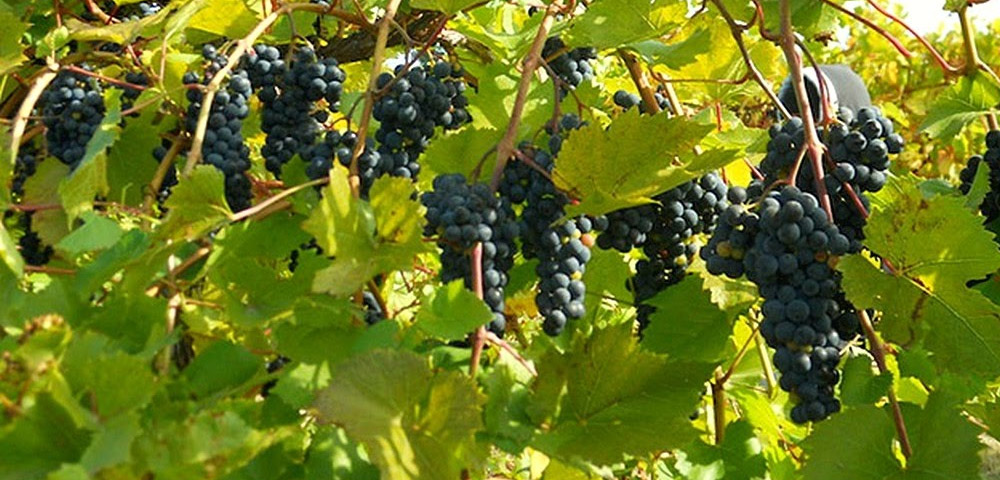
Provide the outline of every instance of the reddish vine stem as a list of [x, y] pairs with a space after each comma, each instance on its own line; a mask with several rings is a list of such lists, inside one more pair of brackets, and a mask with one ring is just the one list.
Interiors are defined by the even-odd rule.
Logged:
[[372, 69], [369, 77], [368, 88], [366, 89], [362, 117], [357, 134], [357, 142], [351, 156], [350, 168], [350, 187], [355, 198], [360, 198], [360, 179], [358, 167], [358, 160], [366, 145], [366, 139], [374, 106], [375, 96], [377, 89], [377, 78], [380, 74], [385, 55], [385, 51], [392, 19], [402, 0], [389, 0], [384, 15], [379, 22], [375, 46], [372, 58]]
[[854, 12], [847, 9], [831, 0], [821, 0], [826, 4], [839, 11], [849, 16], [855, 20], [865, 25], [875, 31], [892, 44], [897, 51], [906, 58], [910, 59], [913, 55], [897, 38], [885, 29], [866, 18]]
[[24, 271], [27, 272], [64, 275], [76, 275], [76, 270], [71, 269], [52, 267], [46, 266], [42, 266], [24, 265]]
[[535, 70], [543, 60], [541, 56], [541, 51], [553, 23], [556, 7], [554, 3], [546, 8], [545, 13], [529, 51], [524, 60], [522, 75], [518, 86], [518, 90], [505, 133], [497, 146], [497, 160], [494, 169], [490, 186], [491, 192], [495, 192], [499, 186], [506, 164], [513, 153], [519, 125]]
[[647, 106], [647, 114], [655, 114], [660, 113], [661, 109], [654, 96], [654, 92], [644, 74], [635, 55], [622, 49], [618, 49], [618, 54], [625, 65], [644, 102]]
[[809, 62], [815, 73], [819, 86], [819, 95], [822, 117], [820, 124], [825, 126], [836, 121], [830, 111], [830, 104], [829, 89], [831, 86], [827, 84], [826, 79], [820, 70], [819, 65], [808, 49], [805, 44], [801, 39], [797, 39], [797, 43], [800, 47], [802, 53]]
[[273, 205], [281, 201], [285, 198], [307, 188], [328, 183], [330, 177], [321, 177], [321, 178], [291, 187], [267, 199], [252, 207], [239, 211], [230, 216], [229, 221], [234, 222], [253, 216], [267, 209]]
[[374, 280], [369, 280], [367, 285], [369, 290], [372, 294], [376, 301], [382, 311], [385, 318], [390, 319], [392, 318], [386, 303], [377, 285]]
[[711, 384], [711, 388], [713, 405], [713, 415], [715, 435], [715, 445], [721, 445], [724, 439], [724, 434], [726, 423], [726, 412], [725, 381], [720, 368], [716, 368], [714, 375], [714, 380]]
[[[829, 196], [824, 181], [824, 172], [822, 163], [823, 147], [821, 142], [817, 135], [817, 131], [805, 85], [802, 70], [802, 59], [796, 50], [796, 40], [791, 21], [791, 11], [789, 0], [781, 0], [780, 5], [781, 27], [781, 46], [791, 71], [791, 83], [796, 94], [799, 110], [803, 125], [805, 137], [804, 148], [811, 161], [815, 183], [820, 202], [830, 221], [834, 220]], [[791, 179], [794, 185], [795, 177]]]
[[79, 67], [75, 65], [68, 65], [63, 67], [64, 70], [86, 76], [95, 78], [107, 83], [136, 90], [143, 91], [149, 87], [115, 79], [92, 71], [90, 71]]
[[533, 364], [527, 360], [508, 342], [499, 337], [494, 333], [487, 330], [485, 333], [486, 341], [491, 344], [495, 345], [503, 350], [507, 352], [533, 376], [537, 377], [538, 373]]
[[[477, 242], [470, 253], [472, 280], [473, 290], [478, 299], [483, 299], [483, 282], [482, 259], [482, 244]], [[480, 361], [486, 338], [486, 330], [485, 326], [479, 326], [472, 335], [472, 349], [470, 361], [470, 377], [475, 377]]]
[[106, 24], [111, 23], [114, 19], [106, 13], [92, 0], [84, 0], [85, 5], [89, 13], [95, 16], [101, 23]]
[[[729, 27], [732, 36], [737, 45], [748, 71], [757, 84], [759, 85], [775, 107], [785, 118], [791, 118], [791, 115], [780, 101], [770, 85], [756, 66], [751, 57], [743, 39], [744, 28], [739, 25], [721, 0], [711, 0], [719, 10]], [[763, 22], [761, 22], [761, 28], [763, 28]]]
[[[866, 310], [859, 310], [859, 315], [861, 323], [870, 344], [870, 348], [880, 372], [883, 373], [889, 372], [885, 359], [885, 348], [883, 344], [875, 331], [870, 318]], [[898, 439], [900, 443], [903, 455], [907, 458], [912, 457], [912, 449], [903, 416], [894, 390], [891, 386], [888, 391], [888, 395]]]
[[880, 5], [876, 0], [868, 0], [868, 4], [884, 16], [900, 25], [915, 37], [915, 38], [923, 47], [927, 49], [936, 62], [946, 74], [953, 74], [959, 72], [959, 68], [950, 65], [940, 52], [923, 36], [910, 25], [906, 22]]

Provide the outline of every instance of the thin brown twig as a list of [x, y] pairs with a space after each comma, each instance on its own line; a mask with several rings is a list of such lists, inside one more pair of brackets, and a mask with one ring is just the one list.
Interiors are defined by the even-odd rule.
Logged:
[[402, 0], [389, 0], [382, 18], [379, 22], [375, 47], [372, 58], [372, 68], [367, 88], [364, 95], [364, 103], [362, 117], [357, 133], [357, 141], [352, 154], [349, 170], [351, 191], [355, 198], [359, 198], [361, 194], [361, 182], [359, 174], [358, 160], [365, 147], [377, 89], [377, 80], [384, 62], [385, 52], [392, 20]]
[[494, 333], [487, 330], [485, 334], [486, 341], [491, 344], [495, 345], [507, 352], [533, 376], [537, 377], [538, 373], [533, 364], [527, 360], [508, 342], [499, 337]]
[[153, 178], [148, 185], [146, 194], [143, 202], [142, 209], [144, 212], [151, 213], [152, 205], [160, 189], [168, 171], [172, 168], [174, 160], [181, 151], [183, 142], [180, 138], [172, 142], [170, 148], [158, 166]]
[[530, 49], [524, 60], [522, 74], [508, 124], [504, 135], [497, 146], [497, 161], [494, 169], [490, 186], [492, 191], [496, 191], [503, 175], [503, 171], [515, 148], [515, 143], [519, 125], [535, 70], [543, 60], [541, 56], [541, 51], [553, 23], [556, 7], [554, 2], [547, 7]]
[[[470, 254], [472, 279], [472, 283], [474, 291], [478, 299], [483, 299], [482, 243], [476, 243]], [[472, 335], [472, 349], [470, 361], [470, 377], [475, 377], [480, 362], [483, 349], [486, 338], [486, 330], [485, 326], [479, 326]]]
[[[825, 185], [822, 161], [823, 145], [818, 136], [803, 78], [802, 67], [802, 59], [796, 50], [796, 41], [791, 19], [791, 11], [789, 0], [780, 0], [781, 29], [781, 40], [780, 44], [790, 68], [791, 74], [791, 84], [796, 95], [800, 114], [803, 124], [805, 139], [803, 147], [810, 158], [819, 201], [831, 222], [833, 221], [833, 214], [830, 199]], [[793, 186], [796, 179], [792, 177]]]
[[617, 52], [625, 65], [646, 106], [646, 114], [655, 114], [660, 113], [661, 109], [655, 98], [654, 92], [643, 72], [642, 68], [635, 55], [620, 48]]
[[285, 198], [307, 188], [328, 183], [330, 177], [321, 177], [321, 178], [291, 187], [273, 196], [268, 198], [254, 206], [235, 213], [229, 217], [229, 222], [235, 222], [253, 216], [264, 211], [281, 201]]
[[893, 35], [885, 29], [866, 18], [840, 5], [832, 0], [821, 0], [822, 2], [847, 15], [875, 31], [884, 38], [902, 55], [906, 58], [912, 58], [913, 54]]
[[[881, 373], [891, 372], [887, 367], [885, 359], [885, 348], [879, 337], [875, 331], [870, 318], [866, 310], [862, 309], [858, 313], [865, 334], [869, 341], [871, 352]], [[888, 393], [888, 397], [892, 411], [895, 426], [903, 455], [907, 458], [912, 457], [912, 450], [903, 416], [894, 389], [890, 386]]]
[[934, 59], [946, 74], [957, 73], [960, 69], [949, 64], [942, 54], [936, 50], [934, 46], [922, 35], [906, 22], [880, 5], [876, 0], [868, 0], [869, 5], [886, 17], [900, 25], [915, 37], [922, 46], [927, 49]]
[[714, 374], [714, 381], [711, 382], [711, 387], [713, 406], [713, 415], [715, 435], [715, 445], [721, 445], [724, 439], [724, 434], [726, 423], [726, 411], [725, 382], [722, 378], [721, 369], [717, 368]]
[[[745, 65], [755, 82], [759, 85], [775, 107], [785, 118], [791, 118], [791, 115], [780, 101], [768, 82], [756, 66], [743, 39], [743, 34], [744, 30], [735, 20], [721, 0], [711, 0], [719, 10], [730, 28], [731, 34], [739, 49]], [[761, 22], [761, 28], [763, 28], [763, 22]]]

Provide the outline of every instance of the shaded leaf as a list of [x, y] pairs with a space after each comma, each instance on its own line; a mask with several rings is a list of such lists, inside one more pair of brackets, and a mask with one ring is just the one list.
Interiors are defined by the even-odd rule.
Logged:
[[981, 118], [995, 108], [1000, 101], [1000, 86], [985, 74], [978, 73], [974, 75], [961, 77], [956, 84], [938, 95], [936, 100], [929, 110], [926, 119], [920, 128], [934, 138], [949, 138], [955, 136], [968, 124]]
[[448, 341], [461, 339], [466, 337], [468, 333], [489, 322], [493, 317], [492, 313], [484, 302], [473, 293], [464, 287], [464, 281], [456, 280], [438, 288], [422, 302], [422, 307], [417, 313], [415, 326], [432, 336]]

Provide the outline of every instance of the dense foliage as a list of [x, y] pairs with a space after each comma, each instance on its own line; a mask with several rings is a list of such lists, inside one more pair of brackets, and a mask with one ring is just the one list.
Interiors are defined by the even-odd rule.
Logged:
[[3, 134], [0, 197], [0, 478], [534, 479], [803, 478], [1000, 478], [1000, 229], [999, 28], [975, 23], [977, 1], [948, 0], [943, 7], [959, 16], [950, 32], [915, 38], [891, 5], [833, 0], [603, 0], [557, 3], [452, 0], [268, 1], [220, 0], [0, 2], [0, 130]]

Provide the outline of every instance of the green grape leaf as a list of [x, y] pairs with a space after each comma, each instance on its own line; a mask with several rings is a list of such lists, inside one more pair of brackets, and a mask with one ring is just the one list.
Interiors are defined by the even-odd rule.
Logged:
[[883, 190], [872, 196], [872, 212], [865, 233], [868, 247], [891, 263], [894, 273], [886, 273], [863, 256], [857, 255], [842, 258], [839, 268], [844, 272], [843, 286], [850, 299], [860, 308], [878, 308], [884, 312], [878, 327], [888, 340], [901, 345], [912, 346], [921, 345], [933, 354], [933, 359], [939, 369], [991, 378], [1000, 374], [1000, 331], [996, 327], [1000, 314], [1000, 308], [977, 291], [968, 289], [965, 284], [968, 280], [982, 277], [1000, 268], [1000, 254], [992, 240], [992, 235], [981, 227], [979, 217], [965, 208], [963, 199], [952, 195], [939, 195], [924, 199], [913, 176], [893, 178]]
[[483, 399], [469, 378], [457, 371], [433, 371], [425, 358], [406, 351], [374, 350], [348, 359], [336, 368], [329, 387], [319, 393], [315, 406], [320, 420], [344, 427], [350, 437], [364, 444], [373, 463], [380, 467], [383, 479], [448, 479], [459, 478], [463, 469], [481, 453], [472, 435], [482, 427], [481, 412]]
[[375, 181], [370, 191], [371, 207], [377, 229], [375, 236], [377, 247], [376, 257], [379, 271], [384, 272], [412, 267], [413, 258], [418, 254], [433, 251], [433, 246], [423, 240], [424, 213], [412, 181], [408, 179], [383, 176]]
[[304, 478], [310, 479], [376, 480], [380, 480], [380, 472], [370, 463], [361, 446], [347, 437], [343, 429], [322, 428], [313, 438], [310, 448], [311, 453], [306, 460], [304, 466], [306, 474]]
[[503, 360], [486, 372], [483, 382], [487, 400], [484, 410], [485, 434], [500, 448], [515, 454], [523, 451], [533, 436], [535, 431], [532, 423], [524, 409], [530, 400], [530, 392], [527, 387], [532, 379], [523, 367], [513, 365], [509, 362]]
[[0, 478], [44, 478], [47, 473], [56, 469], [62, 464], [77, 462], [91, 440], [91, 434], [78, 426], [70, 414], [51, 392], [45, 392], [35, 397], [33, 406], [28, 410], [0, 428]]
[[421, 181], [429, 183], [436, 175], [447, 173], [461, 173], [468, 176], [482, 160], [482, 165], [480, 179], [489, 179], [496, 163], [496, 155], [493, 149], [502, 135], [497, 129], [479, 128], [465, 128], [459, 131], [447, 134], [439, 138], [435, 138], [421, 158]]
[[[623, 261], [622, 254], [614, 250], [606, 250], [595, 247], [591, 249], [591, 258], [587, 263], [587, 267], [584, 273], [583, 280], [588, 293], [597, 294], [606, 294], [621, 300], [629, 301], [632, 296], [627, 287], [628, 282], [632, 275], [628, 263]], [[532, 282], [538, 278], [533, 267], [530, 271]], [[588, 304], [595, 304], [594, 299], [584, 297]], [[596, 235], [595, 231], [590, 235]]]
[[98, 195], [106, 195], [109, 190], [107, 179], [107, 150], [118, 140], [121, 133], [121, 115], [120, 104], [121, 90], [115, 89], [105, 95], [106, 113], [101, 123], [88, 142], [85, 153], [79, 164], [59, 186], [58, 190], [69, 221], [75, 220], [85, 211], [92, 210], [94, 197]]
[[590, 5], [585, 12], [576, 19], [568, 38], [568, 45], [590, 46], [599, 49], [617, 48], [621, 46], [654, 38], [680, 25], [687, 12], [687, 2], [675, 0], [606, 0]]
[[[712, 302], [710, 293], [704, 289], [703, 283], [698, 276], [690, 275], [679, 283], [660, 292], [646, 303], [657, 309], [650, 317], [650, 325], [645, 329], [642, 345], [655, 353], [667, 354], [669, 358], [712, 363], [721, 359], [727, 345], [732, 329], [725, 312]], [[680, 316], [676, 312], [684, 312]]]
[[221, 171], [210, 165], [198, 165], [191, 175], [180, 179], [178, 185], [173, 187], [171, 195], [165, 203], [169, 211], [165, 220], [158, 232], [160, 236], [175, 239], [194, 239], [201, 236], [228, 218], [231, 212], [225, 199], [223, 191], [224, 177]]
[[130, 412], [125, 414], [116, 416], [104, 423], [98, 431], [94, 433], [93, 440], [84, 452], [80, 460], [80, 465], [90, 472], [94, 472], [128, 462], [131, 458], [131, 447], [136, 438], [140, 436], [142, 432], [139, 415], [135, 412]]
[[226, 38], [240, 38], [253, 29], [258, 21], [257, 16], [248, 8], [246, 3], [240, 0], [198, 0], [194, 3], [200, 7], [186, 24], [187, 28], [201, 31]]
[[28, 29], [28, 25], [21, 21], [6, 3], [0, 4], [0, 25], [4, 25], [4, 35], [0, 36], [0, 52], [5, 52], [0, 55], [0, 75], [6, 75], [13, 70], [17, 68], [27, 59], [22, 52], [24, 47], [20, 44], [20, 40]]
[[[793, 27], [797, 33], [807, 37], [811, 37], [820, 32], [828, 32], [836, 29], [838, 25], [837, 18], [837, 12], [820, 2], [804, 1], [800, 2], [790, 2], [791, 19]], [[763, 9], [766, 28], [773, 32], [780, 32], [780, 10], [779, 5], [781, 0], [762, 0], [761, 5]]]
[[723, 478], [735, 480], [765, 478], [767, 473], [767, 464], [762, 452], [763, 448], [759, 439], [755, 436], [753, 425], [743, 419], [727, 424], [721, 445], [709, 445], [698, 439], [678, 453], [677, 470], [687, 478], [698, 478], [698, 472], [712, 471], [719, 474], [704, 478]]
[[449, 14], [455, 14], [468, 7], [477, 3], [476, 0], [411, 0], [410, 5], [412, 8], [428, 10], [440, 11]]
[[205, 397], [237, 387], [252, 379], [263, 367], [262, 361], [243, 347], [226, 341], [217, 341], [199, 352], [192, 363], [186, 367], [182, 374], [187, 378], [192, 393], [200, 397]]
[[141, 33], [144, 27], [158, 21], [158, 17], [150, 16], [134, 21], [121, 22], [95, 27], [88, 23], [83, 22], [74, 18], [68, 18], [65, 24], [69, 31], [70, 39], [83, 41], [104, 42], [119, 44], [128, 44], [133, 42]]
[[[987, 196], [991, 189], [989, 177], [990, 177], [990, 168], [977, 168], [974, 179], [969, 191], [966, 195], [966, 199], [965, 206], [977, 214], [980, 207]], [[982, 162], [978, 165], [986, 165], [986, 162]]]
[[[141, 407], [150, 401], [156, 390], [154, 377], [149, 365], [148, 359], [115, 351], [108, 338], [101, 335], [87, 333], [77, 335], [69, 347], [62, 361], [61, 368], [69, 384], [77, 395], [85, 399], [91, 409], [103, 416], [108, 417]], [[128, 379], [130, 385], [136, 388], [122, 388], [122, 379]]]
[[962, 76], [956, 84], [939, 94], [934, 102], [930, 107], [926, 119], [920, 128], [934, 139], [954, 137], [968, 124], [981, 118], [986, 114], [993, 111], [1000, 101], [1000, 85], [985, 74], [979, 73], [970, 76]]
[[[38, 164], [36, 173], [27, 179], [24, 186], [25, 195], [22, 203], [34, 205], [51, 205], [60, 203], [59, 188], [61, 183], [69, 173], [69, 167], [52, 157]], [[63, 209], [48, 209], [35, 212], [32, 216], [32, 228], [44, 243], [50, 245], [56, 244], [69, 233], [69, 223], [66, 213]]]
[[210, 408], [203, 408], [194, 413], [157, 419], [157, 426], [135, 440], [132, 450], [133, 463], [146, 466], [154, 478], [203, 478], [224, 477], [227, 472], [249, 461], [260, 452], [282, 438], [279, 434], [255, 429], [239, 413], [246, 410], [249, 416], [255, 415], [246, 404], [255, 402], [251, 399], [243, 401], [214, 402]]
[[[680, 446], [694, 439], [696, 432], [688, 418], [700, 398], [704, 383], [714, 368], [714, 364], [675, 360], [640, 349], [632, 332], [632, 324], [626, 322], [594, 332], [589, 338], [576, 337], [567, 353], [549, 351], [538, 364], [539, 375], [534, 385], [535, 395], [528, 411], [537, 424], [544, 424], [545, 428], [532, 442], [533, 446], [550, 456], [564, 459], [579, 458], [599, 464], [608, 464], [620, 461], [622, 454], [643, 455]], [[607, 445], [617, 445], [613, 450]]]
[[[142, 110], [137, 118], [127, 118], [127, 128], [123, 129], [120, 140], [109, 149], [107, 164], [107, 178], [110, 190], [109, 197], [125, 204], [137, 206], [142, 204], [148, 186], [159, 166], [152, 154], [153, 150], [161, 144], [160, 134], [163, 126], [169, 125], [169, 121], [157, 124], [160, 114], [155, 108], [147, 108]], [[137, 99], [136, 104], [164, 94], [157, 91], [147, 90]]]
[[[651, 197], [707, 172], [729, 163], [737, 157], [737, 150], [707, 149], [699, 155], [694, 154], [695, 147], [715, 129], [711, 124], [695, 122], [682, 117], [669, 117], [665, 115], [639, 116], [636, 110], [618, 116], [606, 130], [594, 124], [583, 127], [565, 140], [552, 175], [554, 181], [559, 188], [570, 192], [573, 197], [581, 199], [579, 203], [566, 207], [566, 213], [571, 216], [584, 213], [598, 215], [622, 208], [651, 202]], [[671, 139], [669, 142], [649, 142], [651, 138]]]
[[944, 389], [931, 393], [922, 409], [910, 404], [902, 404], [902, 411], [914, 455], [907, 460], [906, 470], [921, 478], [979, 478], [980, 450], [982, 446], [979, 440], [981, 429], [969, 422], [956, 405], [962, 404], [961, 399], [954, 396], [954, 392]]
[[873, 371], [871, 358], [865, 355], [858, 355], [847, 358], [842, 365], [842, 381], [840, 385], [840, 400], [845, 406], [868, 405], [875, 404], [886, 395], [892, 384], [893, 378], [891, 373], [887, 372], [879, 374]]
[[330, 170], [330, 182], [324, 189], [322, 200], [302, 226], [303, 230], [315, 237], [318, 244], [327, 255], [336, 257], [369, 258], [375, 253], [375, 219], [370, 205], [353, 197], [348, 180], [348, 172], [346, 168], [338, 166]]
[[463, 280], [456, 280], [438, 288], [421, 302], [423, 306], [417, 313], [415, 326], [430, 335], [447, 341], [458, 340], [466, 337], [468, 333], [489, 322], [493, 316], [486, 304], [473, 293], [465, 288]]
[[677, 69], [695, 62], [697, 56], [709, 53], [711, 36], [709, 30], [705, 28], [699, 28], [677, 43], [666, 44], [658, 40], [648, 40], [631, 44], [630, 48], [637, 52], [644, 62], [650, 65], [662, 65], [673, 69]]
[[901, 467], [891, 449], [895, 431], [888, 412], [873, 406], [862, 406], [841, 412], [815, 425], [813, 431], [801, 445], [806, 457], [804, 467], [801, 472], [803, 478], [819, 480], [841, 480], [847, 478], [859, 480], [882, 480], [898, 473]]
[[92, 212], [85, 212], [81, 217], [84, 222], [83, 226], [75, 230], [61, 240], [54, 247], [73, 257], [82, 253], [110, 248], [117, 243], [124, 233], [117, 222]]
[[[275, 328], [275, 335], [281, 351], [295, 360], [306, 364], [337, 363], [349, 355], [358, 339], [365, 331], [358, 326], [363, 325], [362, 314], [348, 300], [331, 298], [323, 295], [311, 295], [299, 298], [294, 308], [294, 317], [278, 324]], [[352, 321], [352, 316], [357, 320]]]
[[0, 223], [0, 257], [8, 268], [18, 277], [23, 275], [24, 261], [18, 250], [17, 244], [13, 239], [4, 225]]

